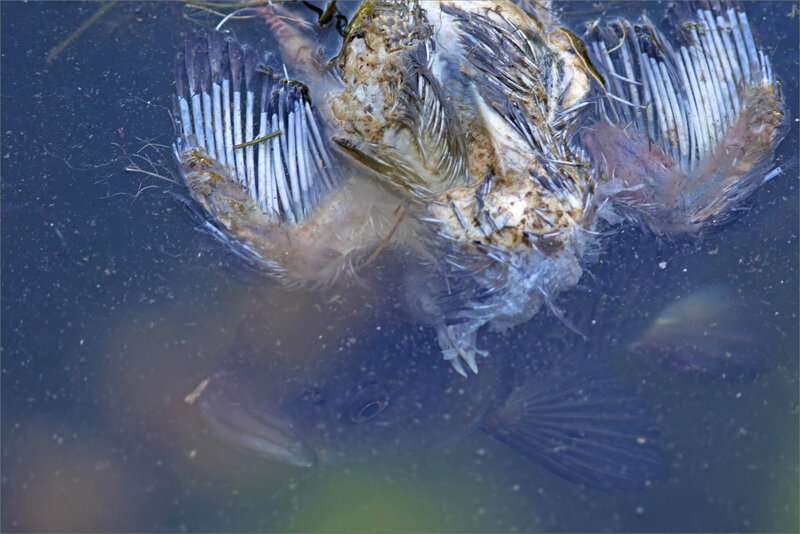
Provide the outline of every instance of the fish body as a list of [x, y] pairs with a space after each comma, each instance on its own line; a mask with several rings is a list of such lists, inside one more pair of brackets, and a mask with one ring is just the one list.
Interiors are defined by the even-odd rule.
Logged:
[[531, 319], [544, 304], [558, 316], [554, 298], [581, 279], [585, 252], [597, 246], [596, 224], [631, 219], [659, 234], [695, 235], [726, 222], [771, 172], [772, 151], [784, 133], [786, 120], [778, 82], [741, 9], [715, 4], [673, 8], [672, 35], [662, 35], [646, 17], [636, 24], [623, 20], [594, 22], [583, 40], [559, 24], [547, 3], [483, 0], [471, 2], [366, 0], [348, 23], [338, 55], [327, 65], [312, 60], [308, 42], [279, 4], [265, 9], [263, 17], [281, 38], [282, 55], [311, 86], [281, 77], [279, 65], [258, 67], [257, 54], [219, 32], [191, 39], [176, 61], [176, 153], [187, 183], [219, 236], [289, 283], [321, 286], [371, 263], [385, 249], [401, 250], [408, 259], [408, 275], [400, 280], [415, 318], [435, 328], [443, 356], [463, 375], [465, 366], [477, 373], [477, 334], [484, 325], [499, 331]]
[[195, 400], [212, 434], [240, 452], [263, 459], [303, 466], [370, 461], [390, 455], [435, 447], [476, 431], [486, 432], [538, 464], [567, 479], [593, 489], [609, 491], [635, 491], [667, 476], [666, 462], [661, 452], [659, 435], [640, 400], [611, 371], [585, 361], [565, 359], [551, 361], [515, 358], [512, 353], [487, 361], [480, 374], [465, 382], [445, 361], [430, 358], [437, 348], [423, 332], [414, 328], [375, 330], [378, 320], [348, 328], [345, 336], [322, 341], [314, 336], [274, 336], [263, 327], [275, 321], [273, 310], [265, 310], [249, 318], [240, 328], [231, 351], [205, 382]]

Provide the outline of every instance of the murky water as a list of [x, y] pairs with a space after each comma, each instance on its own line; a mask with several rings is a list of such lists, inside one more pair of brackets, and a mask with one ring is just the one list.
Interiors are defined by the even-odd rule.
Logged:
[[[326, 309], [342, 311], [353, 295], [286, 291], [253, 272], [196, 227], [174, 194], [184, 195], [183, 186], [124, 168], [133, 166], [174, 180], [174, 164], [166, 147], [173, 139], [169, 115], [174, 51], [194, 25], [178, 3], [119, 3], [48, 63], [47, 54], [99, 9], [95, 3], [2, 3], [2, 530], [165, 531], [798, 531], [798, 220], [797, 165], [759, 189], [746, 216], [698, 244], [658, 243], [630, 228], [611, 238], [581, 283], [587, 288], [563, 295], [559, 302], [592, 340], [590, 348], [636, 387], [654, 412], [670, 464], [671, 478], [641, 493], [617, 495], [585, 490], [540, 469], [486, 435], [474, 433], [443, 447], [362, 464], [306, 470], [250, 459], [228, 449], [209, 434], [196, 408], [183, 400], [227, 353], [243, 315], [265, 306], [275, 309], [277, 335], [349, 336], [358, 331], [358, 313], [337, 315], [333, 333], [324, 320]], [[650, 367], [624, 350], [667, 304], [701, 286], [724, 281], [753, 295], [772, 332], [769, 370], [750, 382], [704, 381]], [[780, 161], [797, 161], [798, 16], [796, 3], [761, 3], [748, 6], [751, 20], [772, 55], [792, 117], [791, 130], [777, 152]], [[558, 332], [568, 344], [574, 335], [546, 313], [504, 335], [483, 334], [478, 344], [524, 351], [541, 332]], [[595, 6], [580, 3], [567, 10], [571, 25], [598, 16]], [[302, 308], [320, 303], [322, 320], [296, 328]], [[400, 336], [409, 326], [389, 318], [383, 328]], [[664, 6], [648, 4], [653, 20], [660, 20]], [[640, 12], [641, 4], [625, 3], [620, 10]]]

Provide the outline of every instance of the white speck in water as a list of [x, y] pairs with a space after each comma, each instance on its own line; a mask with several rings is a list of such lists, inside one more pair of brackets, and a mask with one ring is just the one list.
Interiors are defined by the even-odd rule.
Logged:
[[662, 270], [666, 268], [667, 266], [667, 262], [663, 261], [658, 264], [658, 265]]

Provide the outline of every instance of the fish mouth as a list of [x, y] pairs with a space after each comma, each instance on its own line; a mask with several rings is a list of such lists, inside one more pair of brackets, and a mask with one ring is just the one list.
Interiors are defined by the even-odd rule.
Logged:
[[241, 403], [224, 392], [219, 390], [206, 391], [197, 401], [203, 418], [210, 432], [218, 439], [230, 447], [244, 454], [299, 467], [312, 467], [316, 461], [316, 456], [311, 449], [295, 436], [287, 423], [261, 412], [256, 415], [248, 411]]

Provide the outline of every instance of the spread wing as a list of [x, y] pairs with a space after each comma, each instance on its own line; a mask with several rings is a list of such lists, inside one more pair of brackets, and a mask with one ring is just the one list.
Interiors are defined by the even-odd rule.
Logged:
[[[255, 207], [274, 222], [300, 223], [339, 181], [333, 167], [330, 154], [320, 132], [321, 127], [311, 107], [307, 92], [302, 84], [281, 78], [272, 67], [260, 63], [256, 53], [220, 33], [197, 35], [187, 40], [185, 52], [180, 52], [176, 59], [175, 125], [178, 136], [175, 146], [176, 155], [182, 166], [183, 174], [191, 184], [198, 162], [206, 161], [218, 167], [219, 179], [236, 182], [247, 194], [246, 203]], [[209, 210], [213, 198], [197, 199]]]
[[762, 182], [774, 175], [768, 172], [773, 150], [785, 132], [785, 119], [779, 85], [766, 54], [757, 46], [744, 10], [715, 3], [698, 5], [692, 2], [675, 6], [671, 12], [671, 39], [660, 33], [646, 17], [635, 25], [623, 19], [593, 26], [589, 36], [592, 58], [606, 79], [607, 98], [598, 105], [604, 120], [588, 130], [587, 145], [602, 173], [612, 179], [605, 192], [631, 217], [641, 221], [657, 232], [692, 232], [724, 222]]

